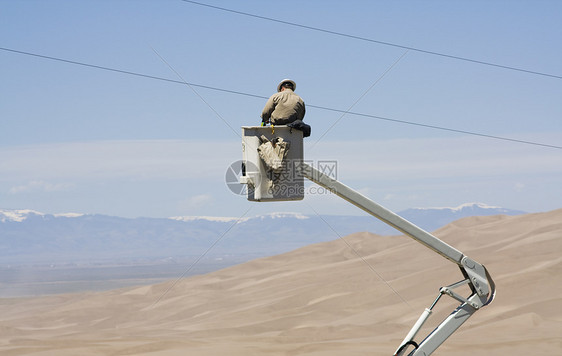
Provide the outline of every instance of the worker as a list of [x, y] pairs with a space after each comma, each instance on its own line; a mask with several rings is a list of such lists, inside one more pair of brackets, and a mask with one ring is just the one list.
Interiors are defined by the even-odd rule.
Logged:
[[264, 124], [270, 123], [274, 125], [285, 125], [293, 122], [297, 120], [303, 120], [305, 115], [305, 105], [303, 100], [294, 92], [296, 88], [296, 83], [290, 79], [284, 79], [279, 84], [277, 88], [277, 93], [272, 95], [268, 100], [263, 110], [261, 117]]

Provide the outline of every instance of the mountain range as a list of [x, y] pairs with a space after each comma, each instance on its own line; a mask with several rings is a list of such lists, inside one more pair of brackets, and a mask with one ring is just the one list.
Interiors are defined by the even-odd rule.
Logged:
[[[462, 302], [438, 291], [442, 288], [465, 278], [456, 264], [404, 236], [382, 236], [364, 232], [344, 236], [346, 244], [338, 239], [303, 247], [287, 253], [259, 259], [188, 278], [178, 278], [179, 274], [164, 280], [146, 282], [146, 274], [131, 282], [93, 293], [92, 288], [105, 268], [97, 268], [96, 274], [82, 277], [81, 288], [33, 298], [39, 291], [15, 289], [23, 286], [0, 283], [0, 355], [43, 355], [72, 356], [78, 355], [213, 356], [218, 355], [239, 356], [256, 355], [265, 356], [296, 355], [300, 356], [391, 355], [423, 311], [431, 305], [431, 315], [413, 339], [419, 343]], [[498, 287], [494, 302], [480, 309], [432, 354], [452, 356], [499, 355], [519, 356], [560, 354], [562, 329], [562, 238], [562, 208], [554, 211], [514, 216], [505, 215], [469, 217], [454, 222], [435, 231], [436, 236], [485, 266]], [[472, 291], [465, 285], [454, 290], [464, 298]], [[68, 281], [56, 281], [59, 290], [68, 287]], [[41, 287], [45, 286], [45, 269], [40, 271]], [[60, 272], [70, 273], [71, 268]]]
[[[0, 209], [0, 265], [96, 263], [164, 261], [168, 262], [207, 259], [238, 262], [285, 252], [314, 243], [334, 240], [355, 232], [366, 231], [381, 235], [397, 235], [399, 232], [370, 216], [303, 215], [296, 213], [277, 213], [244, 218], [202, 217], [139, 218], [133, 219], [102, 215], [92, 215], [75, 213], [59, 214], [45, 214], [31, 210]], [[486, 205], [481, 203], [472, 203], [453, 208], [415, 208], [402, 211], [398, 214], [428, 231], [432, 231], [453, 221], [467, 216], [518, 215], [525, 212]]]

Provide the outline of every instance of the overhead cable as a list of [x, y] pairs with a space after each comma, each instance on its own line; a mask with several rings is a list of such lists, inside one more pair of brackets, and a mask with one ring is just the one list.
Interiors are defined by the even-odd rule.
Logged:
[[[97, 65], [60, 58], [38, 54], [0, 47], [0, 50], [40, 58], [102, 70], [135, 76], [144, 78], [169, 82], [222, 92], [262, 99], [268, 99], [268, 97], [254, 94], [220, 88], [177, 80], [124, 70]], [[307, 108], [313, 108], [357, 116], [370, 118], [385, 121], [409, 125], [464, 134], [518, 143], [558, 149], [562, 149], [562, 146], [559, 146], [531, 141], [522, 140], [468, 131], [420, 123], [361, 113], [315, 105], [307, 104]]]
[[515, 67], [464, 57], [433, 51], [413, 47], [369, 38], [321, 28], [301, 24], [259, 15], [207, 4], [189, 0], [180, 0], [184, 2], [241, 15], [260, 19], [279, 23], [287, 25], [306, 29], [352, 39], [374, 43], [413, 51], [426, 54], [448, 58], [477, 64], [489, 66], [536, 75], [554, 78], [558, 79], [562, 79], [562, 76]]
[[151, 48], [153, 51], [168, 68], [180, 79], [182, 83], [188, 86], [198, 98], [206, 104], [208, 108], [212, 110], [217, 117], [228, 127], [232, 130], [234, 134], [240, 137], [240, 134], [229, 124], [227, 120], [225, 120], [211, 104], [201, 96], [197, 90], [183, 78], [183, 76], [173, 68], [169, 62], [167, 61], [151, 46]]
[[307, 105], [307, 107], [311, 107], [342, 113], [385, 121], [410, 125], [445, 131], [453, 132], [482, 137], [499, 140], [500, 140], [545, 147], [558, 149], [562, 149], [562, 146], [559, 146], [548, 144], [505, 137], [486, 134], [470, 131], [450, 128], [439, 126], [420, 123], [402, 120], [394, 119], [386, 117], [354, 112], [343, 110], [311, 105]]
[[316, 146], [329, 131], [342, 119], [346, 114], [348, 112], [372, 89], [379, 82], [392, 70], [395, 66], [409, 51], [405, 51], [384, 73], [380, 76], [378, 78], [356, 101], [349, 107], [347, 111], [340, 116], [339, 119], [334, 122], [328, 129], [324, 131], [316, 141], [312, 145], [309, 149], [311, 149]]
[[160, 77], [139, 73], [92, 64], [55, 57], [22, 51], [12, 49], [8, 48], [0, 47], [0, 50], [6, 51], [29, 56], [72, 64], [87, 67], [109, 71], [151, 79], [175, 83], [179, 84], [190, 85], [196, 87], [225, 92], [259, 98], [262, 99], [267, 97], [223, 89], [192, 83], [188, 83], [183, 81]]

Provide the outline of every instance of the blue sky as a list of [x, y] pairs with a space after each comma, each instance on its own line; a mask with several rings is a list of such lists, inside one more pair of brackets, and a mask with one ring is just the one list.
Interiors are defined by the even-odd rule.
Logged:
[[[356, 208], [334, 196], [310, 195], [302, 202], [280, 203], [251, 203], [229, 191], [224, 181], [228, 165], [241, 158], [240, 126], [258, 124], [261, 109], [281, 78], [291, 77], [308, 106], [306, 119], [314, 133], [305, 143], [306, 159], [338, 161], [338, 178], [393, 211], [413, 207], [454, 206], [474, 201], [532, 212], [562, 208], [562, 150], [376, 119], [380, 117], [562, 147], [562, 8], [559, 1], [305, 1], [226, 1], [200, 0], [206, 4], [412, 48], [548, 74], [541, 75], [500, 68], [326, 33], [220, 10], [178, 0], [154, 1], [22, 1], [0, 2], [0, 65], [2, 77], [0, 92], [0, 208], [37, 210], [47, 213], [80, 212], [135, 217], [163, 217], [185, 215], [239, 216], [250, 208], [249, 215], [278, 211], [333, 214], [362, 214]], [[20, 51], [98, 66], [255, 95], [247, 96], [72, 64], [8, 51]], [[370, 117], [325, 110], [321, 107], [366, 114]]]

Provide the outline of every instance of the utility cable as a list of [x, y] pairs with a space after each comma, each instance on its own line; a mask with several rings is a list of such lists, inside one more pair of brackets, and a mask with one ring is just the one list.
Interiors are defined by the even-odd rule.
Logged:
[[8, 48], [0, 47], [0, 50], [24, 55], [66, 63], [86, 67], [119, 73], [129, 75], [174, 83], [187, 85], [195, 87], [241, 95], [263, 99], [267, 99], [267, 97], [246, 93], [224, 89], [217, 88], [209, 86], [186, 82], [182, 80], [177, 80], [166, 78], [135, 72], [129, 71], [103, 66], [81, 62], [55, 57], [49, 56], [28, 52]]
[[409, 51], [405, 51], [383, 74], [357, 99], [347, 110], [345, 113], [344, 113], [315, 141], [308, 149], [312, 150], [333, 127], [357, 104], [368, 92], [386, 76], [386, 74], [390, 72], [407, 53]]
[[223, 123], [233, 131], [235, 135], [241, 138], [239, 133], [215, 110], [213, 106], [208, 102], [195, 90], [194, 86], [188, 83], [159, 53], [151, 46], [151, 48], [156, 55], [160, 58], [162, 62], [168, 66], [170, 70], [178, 76], [184, 84], [188, 86], [198, 97], [202, 101], [212, 110], [219, 119], [223, 121]]
[[416, 126], [438, 130], [459, 133], [493, 139], [525, 144], [557, 149], [562, 149], [562, 146], [548, 144], [505, 137], [486, 134], [470, 131], [450, 128], [439, 126], [420, 123], [379, 116], [336, 109], [319, 106], [307, 105], [307, 107], [312, 107], [335, 112], [339, 112], [357, 116], [370, 118], [385, 121]]
[[562, 79], [562, 76], [510, 66], [479, 60], [442, 53], [398, 44], [349, 34], [321, 28], [305, 25], [264, 16], [240, 11], [212, 5], [189, 0], [181, 0], [181, 1], [218, 10], [274, 22], [315, 31], [352, 39], [374, 43], [408, 50], [431, 55], [478, 64], [515, 71], [536, 75], [554, 78], [558, 79]]
[[[268, 99], [268, 97], [254, 94], [220, 88], [177, 80], [118, 69], [60, 58], [6, 48], [0, 46], [0, 50], [8, 52], [61, 62], [71, 64], [102, 70], [140, 77], [150, 79], [163, 81], [211, 90], [261, 99]], [[531, 145], [550, 148], [562, 149], [562, 146], [542, 143], [486, 134], [465, 130], [456, 129], [396, 119], [369, 114], [361, 113], [315, 105], [307, 104], [307, 108], [313, 108], [351, 115], [396, 123], [421, 127], [476, 136], [499, 140]]]

